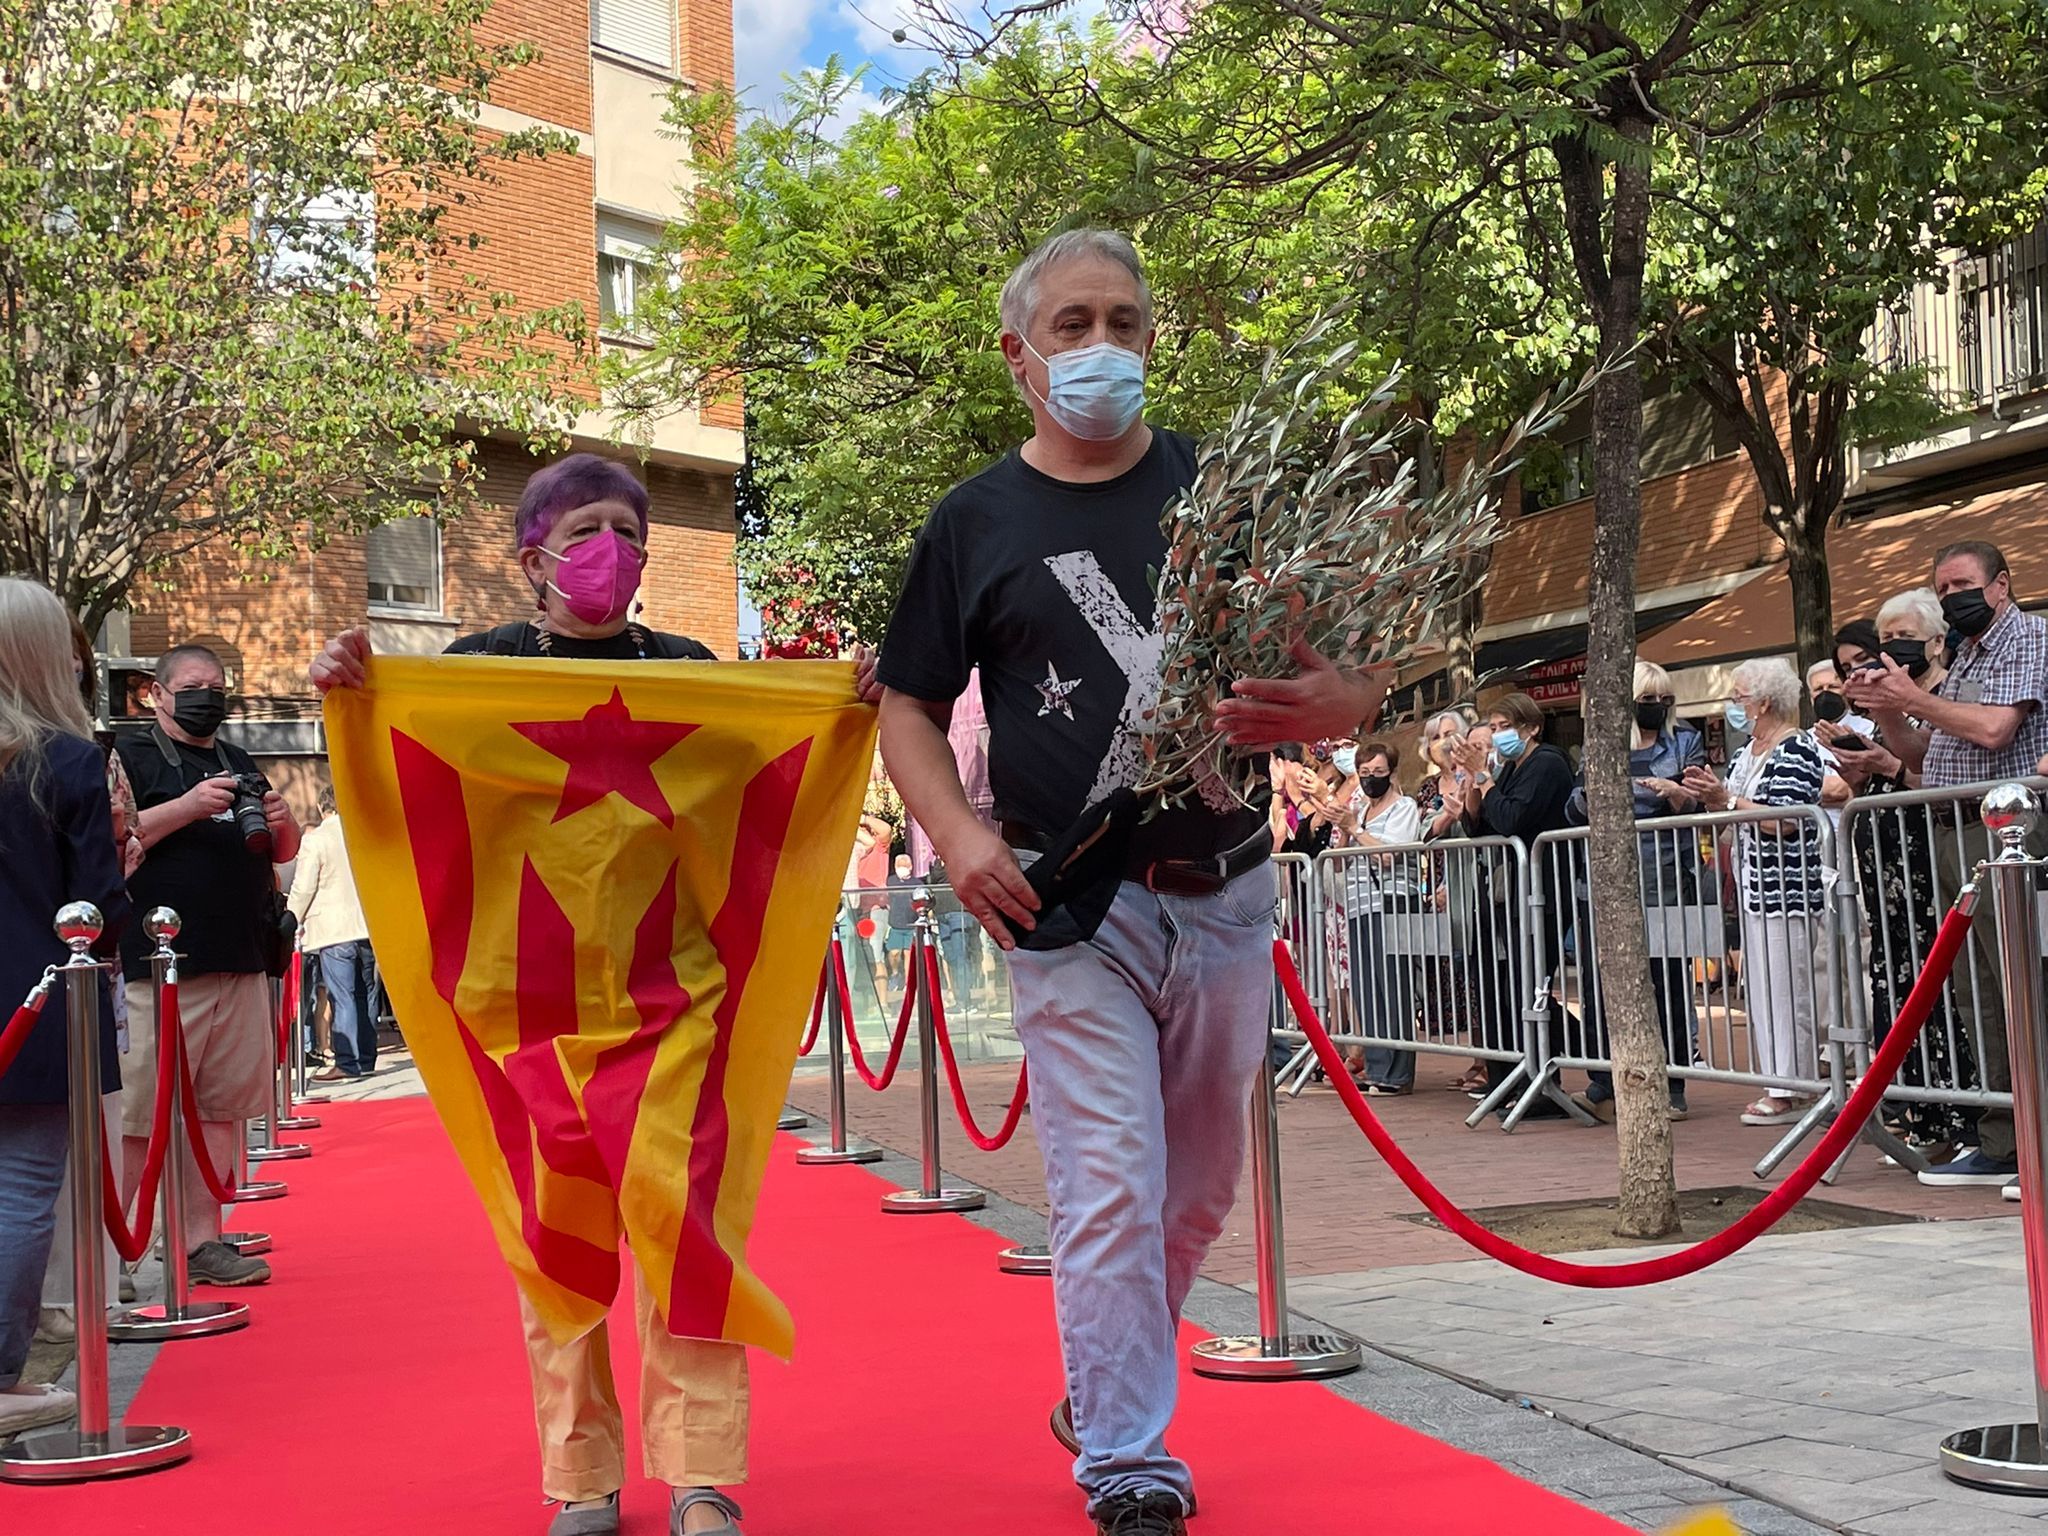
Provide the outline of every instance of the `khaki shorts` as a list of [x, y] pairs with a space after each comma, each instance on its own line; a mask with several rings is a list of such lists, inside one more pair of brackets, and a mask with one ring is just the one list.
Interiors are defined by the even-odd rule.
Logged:
[[[262, 973], [197, 975], [179, 981], [179, 1010], [201, 1121], [228, 1122], [263, 1116], [271, 1107], [274, 1075], [270, 978]], [[151, 1128], [157, 1084], [157, 1024], [153, 984], [145, 981], [126, 984], [130, 1044], [122, 1058], [122, 1126], [125, 1136], [147, 1137]]]

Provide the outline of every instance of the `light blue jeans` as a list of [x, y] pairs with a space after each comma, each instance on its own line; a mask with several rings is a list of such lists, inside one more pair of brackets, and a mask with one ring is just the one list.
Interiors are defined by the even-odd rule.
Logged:
[[56, 1216], [55, 1207], [68, 1156], [68, 1111], [64, 1105], [0, 1105], [0, 1389], [17, 1385], [36, 1329]]
[[1030, 1067], [1033, 1123], [1045, 1167], [1056, 1306], [1075, 1430], [1083, 1448], [1074, 1472], [1092, 1511], [1107, 1497], [1164, 1489], [1192, 1506], [1192, 1475], [1164, 1444], [1177, 1396], [1179, 1315], [1197, 1273], [1233, 1206], [1246, 1146], [1249, 1090], [1267, 1041], [1276, 878], [1264, 865], [1205, 897], [1159, 896], [1126, 881], [1093, 940], [1057, 951], [1012, 951], [1015, 1021]]

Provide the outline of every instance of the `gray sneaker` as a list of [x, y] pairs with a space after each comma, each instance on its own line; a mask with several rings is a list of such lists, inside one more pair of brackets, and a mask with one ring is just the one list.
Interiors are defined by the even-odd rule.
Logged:
[[743, 1536], [737, 1523], [742, 1517], [742, 1512], [732, 1500], [710, 1488], [679, 1488], [672, 1491], [670, 1523], [670, 1536], [684, 1536], [684, 1514], [691, 1508], [700, 1505], [708, 1506], [725, 1517], [725, 1523], [707, 1528], [701, 1532], [692, 1532], [689, 1536]]
[[548, 1536], [612, 1536], [620, 1530], [619, 1495], [614, 1492], [601, 1501], [564, 1502], [550, 1524]]
[[188, 1258], [188, 1275], [191, 1284], [225, 1287], [236, 1287], [266, 1283], [271, 1277], [271, 1268], [262, 1258], [244, 1256], [217, 1240], [210, 1240], [191, 1252]]

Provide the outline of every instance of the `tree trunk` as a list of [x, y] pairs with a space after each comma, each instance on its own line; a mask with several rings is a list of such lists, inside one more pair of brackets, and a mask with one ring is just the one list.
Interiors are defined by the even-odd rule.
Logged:
[[[1579, 141], [1558, 154], [1576, 264], [1598, 317], [1602, 371], [1594, 391], [1595, 500], [1589, 598], [1584, 774], [1589, 812], [1588, 875], [1598, 946], [1598, 973], [1616, 1087], [1620, 1177], [1618, 1231], [1629, 1237], [1656, 1238], [1679, 1230], [1664, 1044], [1652, 1002], [1629, 756], [1633, 741], [1636, 566], [1640, 527], [1641, 374], [1631, 354], [1640, 333], [1650, 202], [1646, 157], [1605, 166]], [[1651, 126], [1625, 104], [1617, 114], [1616, 128], [1646, 148]], [[1579, 952], [1583, 965], [1591, 948], [1582, 941]]]
[[1809, 508], [1795, 508], [1784, 530], [1798, 663], [1801, 673], [1817, 662], [1833, 659], [1830, 574], [1826, 546], [1826, 519], [1814, 519]]

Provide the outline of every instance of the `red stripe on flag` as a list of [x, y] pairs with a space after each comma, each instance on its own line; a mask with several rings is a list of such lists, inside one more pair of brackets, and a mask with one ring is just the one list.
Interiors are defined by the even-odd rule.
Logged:
[[679, 1235], [671, 1285], [670, 1333], [684, 1337], [721, 1338], [729, 1304], [733, 1264], [716, 1231], [716, 1209], [730, 1137], [724, 1093], [732, 1032], [761, 943], [761, 930], [787, 838], [811, 743], [808, 739], [763, 768], [746, 786], [740, 807], [727, 894], [708, 931], [723, 972], [723, 990], [714, 1011], [715, 1031], [693, 1119], [687, 1202]]
[[392, 735], [396, 777], [428, 932], [434, 987], [455, 1014], [457, 1030], [482, 1092], [492, 1130], [520, 1206], [522, 1234], [541, 1271], [560, 1286], [608, 1306], [616, 1295], [619, 1276], [617, 1253], [544, 1225], [538, 1211], [528, 1112], [522, 1099], [455, 1009], [455, 995], [466, 964], [474, 920], [473, 853], [460, 773], [416, 740], [394, 729]]
[[642, 1022], [631, 1037], [599, 1054], [583, 1093], [585, 1112], [601, 1157], [615, 1188], [622, 1187], [625, 1166], [646, 1086], [662, 1033], [692, 1005], [689, 992], [677, 981], [674, 956], [678, 866], [672, 864], [637, 928], [627, 985]]
[[612, 1187], [603, 1162], [578, 1109], [555, 1045], [558, 1036], [575, 1036], [579, 1028], [576, 969], [577, 953], [575, 928], [528, 858], [523, 863], [518, 911], [517, 1002], [520, 1044], [505, 1057], [504, 1069], [533, 1122], [540, 1157], [555, 1172]]
[[466, 811], [459, 772], [416, 740], [395, 729], [391, 732], [400, 802], [405, 811], [414, 867], [427, 920], [435, 990], [452, 1007], [467, 958], [474, 910], [474, 872]]

